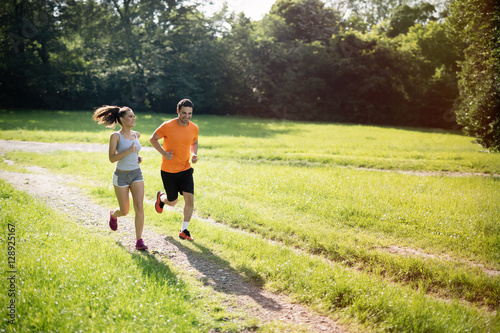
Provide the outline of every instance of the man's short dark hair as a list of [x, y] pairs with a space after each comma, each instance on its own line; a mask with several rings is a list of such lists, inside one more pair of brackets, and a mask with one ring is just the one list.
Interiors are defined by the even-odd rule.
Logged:
[[178, 103], [177, 108], [179, 110], [183, 107], [187, 107], [194, 108], [194, 105], [192, 101], [188, 99], [183, 99]]

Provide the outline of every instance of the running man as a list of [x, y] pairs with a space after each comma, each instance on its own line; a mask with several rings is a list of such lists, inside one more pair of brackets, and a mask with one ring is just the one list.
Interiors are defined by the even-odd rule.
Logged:
[[[164, 205], [165, 204], [173, 207], [177, 204], [179, 192], [184, 198], [183, 220], [179, 235], [181, 239], [193, 241], [188, 228], [189, 224], [194, 208], [194, 192], [193, 169], [190, 164], [197, 162], [198, 141], [199, 127], [190, 121], [193, 113], [194, 104], [188, 99], [182, 99], [177, 106], [177, 111], [178, 117], [169, 121], [163, 123], [153, 134], [150, 139], [152, 146], [162, 155], [161, 174], [165, 192], [158, 191], [155, 206], [157, 212], [162, 214]], [[163, 138], [163, 146], [158, 142]]]

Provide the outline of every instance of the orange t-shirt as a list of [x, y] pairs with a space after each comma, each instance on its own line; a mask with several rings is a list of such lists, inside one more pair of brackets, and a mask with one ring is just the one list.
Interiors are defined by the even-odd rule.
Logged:
[[169, 121], [165, 122], [155, 131], [159, 136], [163, 138], [163, 147], [165, 151], [173, 151], [173, 160], [168, 160], [162, 157], [162, 161], [161, 170], [171, 173], [176, 173], [191, 169], [190, 157], [191, 159], [191, 145], [198, 140], [199, 127], [190, 121], [188, 125], [184, 127], [179, 125], [176, 118]]

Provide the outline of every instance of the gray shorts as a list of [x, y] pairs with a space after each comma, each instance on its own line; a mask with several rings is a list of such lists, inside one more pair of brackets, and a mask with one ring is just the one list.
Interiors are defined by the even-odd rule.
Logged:
[[143, 181], [143, 177], [142, 172], [140, 168], [130, 171], [125, 171], [115, 170], [113, 174], [113, 184], [114, 186], [123, 187], [127, 187], [131, 185], [132, 183], [136, 182]]

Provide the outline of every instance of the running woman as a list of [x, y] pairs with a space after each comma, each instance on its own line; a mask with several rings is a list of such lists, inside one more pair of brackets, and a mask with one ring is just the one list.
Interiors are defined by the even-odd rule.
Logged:
[[143, 242], [142, 237], [144, 222], [144, 211], [143, 207], [144, 193], [144, 182], [140, 164], [143, 158], [138, 155], [142, 145], [139, 143], [140, 133], [132, 130], [135, 125], [135, 114], [129, 107], [107, 106], [103, 106], [96, 109], [92, 119], [100, 124], [105, 124], [107, 128], [114, 128], [118, 122], [122, 129], [111, 134], [109, 144], [109, 159], [111, 163], [117, 162], [115, 170], [113, 174], [113, 182], [115, 193], [120, 206], [114, 210], [110, 211], [110, 216], [109, 225], [112, 231], [116, 231], [118, 227], [118, 223], [117, 218], [128, 215], [130, 206], [129, 191], [132, 195], [135, 214], [136, 244], [136, 250], [147, 250], [148, 248]]
[[[177, 111], [178, 117], [164, 123], [156, 129], [150, 139], [152, 146], [162, 155], [161, 176], [166, 194], [158, 190], [155, 206], [157, 212], [162, 214], [164, 205], [175, 206], [178, 200], [178, 194], [183, 195], [184, 199], [183, 219], [179, 234], [179, 238], [187, 240], [194, 241], [188, 229], [194, 208], [194, 192], [193, 169], [190, 164], [198, 161], [197, 153], [198, 149], [198, 138], [199, 130], [198, 126], [190, 121], [193, 113], [194, 104], [188, 99], [182, 99], [177, 106]], [[163, 148], [158, 142], [163, 138]]]

